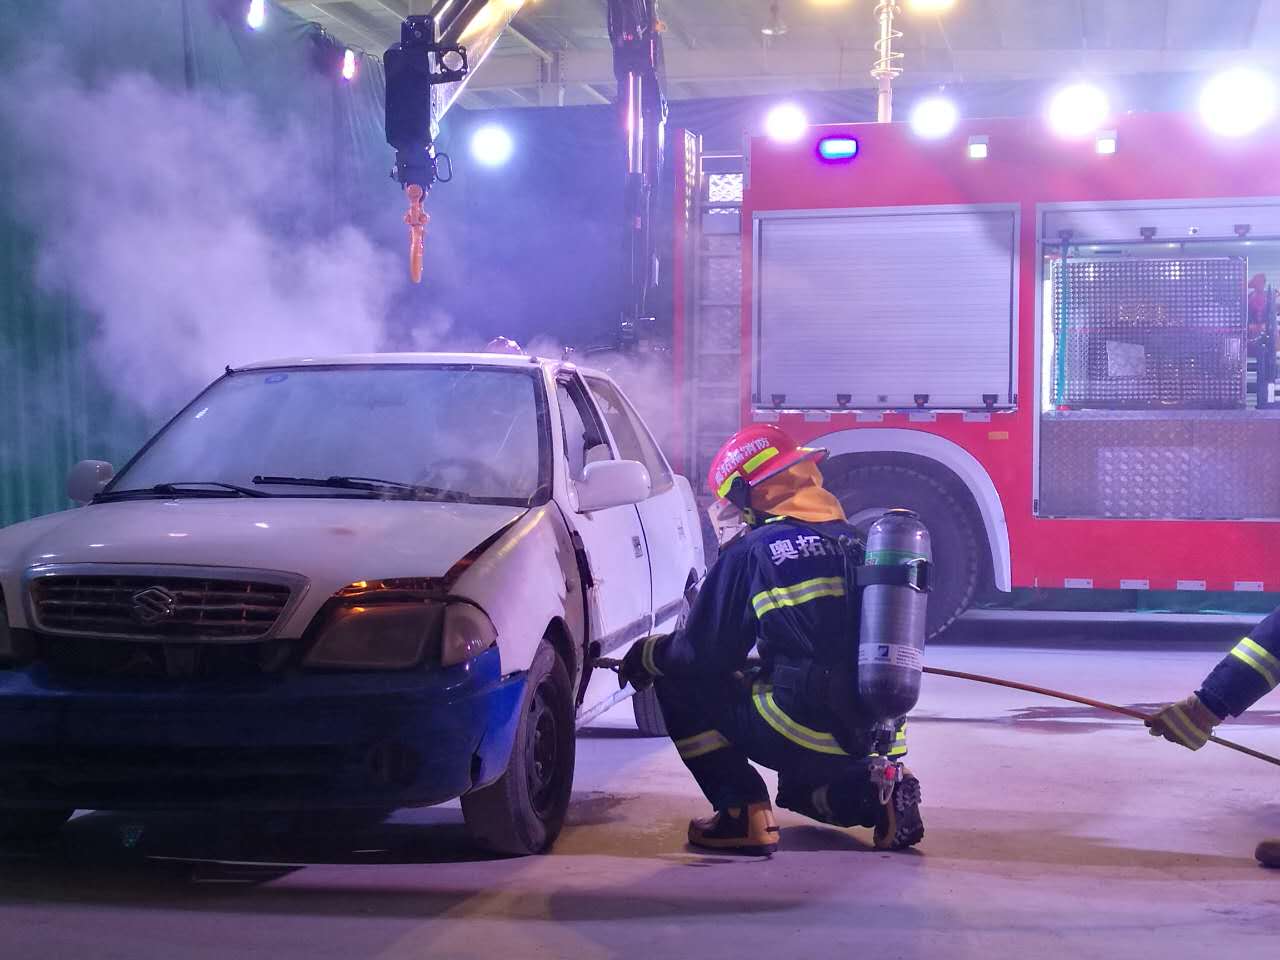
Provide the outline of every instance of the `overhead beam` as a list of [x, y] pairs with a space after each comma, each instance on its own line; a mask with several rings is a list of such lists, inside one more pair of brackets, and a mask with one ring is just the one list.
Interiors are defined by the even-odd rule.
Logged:
[[[1061, 77], [1064, 62], [1095, 75], [1128, 75], [1153, 72], [1214, 70], [1236, 61], [1239, 51], [1207, 50], [1098, 49], [1082, 51], [1074, 48], [1059, 50], [974, 50], [932, 51], [930, 62], [922, 63], [922, 53], [915, 53], [906, 64], [905, 82], [934, 80], [959, 72], [968, 79]], [[760, 48], [717, 50], [703, 48], [697, 51], [666, 50], [665, 66], [668, 83], [693, 83], [713, 81], [769, 81], [795, 84], [797, 89], [816, 83], [824, 87], [855, 88], [875, 86], [862, 63], [837, 48], [793, 50], [774, 48], [765, 56]], [[535, 60], [520, 56], [490, 56], [471, 81], [475, 89], [537, 86], [540, 77]], [[562, 60], [562, 79], [567, 84], [608, 86], [614, 82], [611, 50], [577, 51]]]

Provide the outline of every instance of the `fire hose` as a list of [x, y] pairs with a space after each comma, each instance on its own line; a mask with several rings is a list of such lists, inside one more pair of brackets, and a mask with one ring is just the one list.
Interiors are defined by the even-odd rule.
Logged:
[[[923, 673], [1014, 689], [1038, 695], [1080, 704], [1145, 722], [1151, 719], [1151, 715], [1138, 710], [1082, 696], [1035, 685], [978, 674], [926, 666]], [[1253, 749], [1227, 739], [1210, 735], [1208, 741], [1265, 762], [1280, 766], [1280, 758]], [[623, 661], [600, 657], [593, 661], [593, 665], [616, 671]]]

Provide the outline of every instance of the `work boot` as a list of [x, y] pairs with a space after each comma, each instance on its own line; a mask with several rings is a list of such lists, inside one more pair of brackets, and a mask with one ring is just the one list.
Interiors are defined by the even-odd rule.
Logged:
[[692, 820], [689, 825], [688, 840], [692, 846], [748, 855], [767, 856], [775, 852], [779, 844], [780, 830], [775, 820], [771, 804], [767, 800], [744, 807], [731, 807], [717, 812], [711, 817]]
[[1255, 857], [1263, 866], [1273, 868], [1280, 868], [1280, 838], [1270, 838], [1259, 843], [1255, 852]]
[[919, 843], [924, 837], [924, 827], [920, 812], [921, 790], [919, 782], [909, 770], [903, 768], [901, 779], [895, 783], [888, 803], [879, 806], [879, 811], [873, 834], [874, 846], [878, 849], [892, 850], [905, 849]]

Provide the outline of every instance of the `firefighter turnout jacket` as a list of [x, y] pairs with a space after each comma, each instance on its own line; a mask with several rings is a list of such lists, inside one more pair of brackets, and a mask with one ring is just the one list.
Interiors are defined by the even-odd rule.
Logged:
[[1246, 637], [1239, 641], [1207, 677], [1197, 695], [1204, 704], [1220, 718], [1239, 715], [1280, 684], [1280, 609], [1276, 609]]
[[[686, 625], [666, 642], [649, 646], [644, 666], [656, 675], [688, 680], [720, 681], [745, 668], [753, 646], [757, 648], [763, 666], [750, 691], [756, 708], [772, 728], [797, 745], [822, 753], [842, 754], [846, 752], [829, 731], [840, 729], [841, 722], [822, 698], [803, 698], [770, 682], [776, 663], [843, 662], [855, 666], [859, 604], [847, 595], [845, 554], [836, 540], [845, 536], [853, 542], [854, 566], [862, 562], [862, 547], [852, 527], [841, 521], [803, 523], [784, 516], [759, 524], [724, 550], [709, 572], [689, 614]], [[905, 753], [905, 732], [901, 732], [892, 754]]]

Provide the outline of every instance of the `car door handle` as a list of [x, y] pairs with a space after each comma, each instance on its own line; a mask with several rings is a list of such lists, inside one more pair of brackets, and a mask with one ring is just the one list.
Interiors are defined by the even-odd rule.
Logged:
[[642, 558], [644, 555], [644, 551], [641, 539], [638, 535], [631, 538], [634, 552], [636, 558]]

